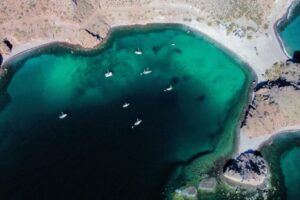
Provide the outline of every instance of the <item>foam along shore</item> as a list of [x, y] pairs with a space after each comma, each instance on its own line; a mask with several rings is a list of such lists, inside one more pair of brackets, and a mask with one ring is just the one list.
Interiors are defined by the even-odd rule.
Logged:
[[3, 61], [2, 65], [3, 65], [8, 61], [14, 57], [26, 52], [29, 51], [40, 48], [47, 45], [54, 43], [58, 42], [57, 41], [51, 40], [44, 40], [39, 41], [34, 41], [19, 45], [13, 47], [11, 52], [8, 54], [3, 54]]
[[287, 57], [292, 58], [292, 55], [290, 55], [285, 47], [285, 45], [281, 37], [279, 36], [278, 31], [279, 31], [278, 29], [288, 21], [289, 21], [294, 14], [295, 10], [297, 6], [300, 2], [299, 0], [296, 0], [292, 2], [287, 11], [285, 15], [280, 19], [279, 19], [275, 25], [276, 32], [275, 32], [277, 37], [284, 52]]
[[295, 132], [300, 131], [300, 123], [299, 125], [289, 126], [277, 130], [270, 134], [257, 137], [250, 137], [246, 135], [242, 132], [240, 133], [240, 137], [239, 142], [240, 140], [238, 147], [238, 153], [241, 153], [249, 149], [255, 149], [259, 150], [260, 149], [264, 146], [272, 143], [272, 140], [276, 137], [283, 134], [287, 134], [291, 132]]

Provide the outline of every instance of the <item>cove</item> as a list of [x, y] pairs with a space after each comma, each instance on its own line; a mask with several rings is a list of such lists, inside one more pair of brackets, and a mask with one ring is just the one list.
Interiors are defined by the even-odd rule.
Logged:
[[280, 135], [273, 140], [271, 145], [267, 146], [263, 148], [263, 153], [269, 164], [272, 173], [271, 182], [276, 189], [271, 197], [275, 199], [287, 199], [291, 200], [293, 199], [297, 199], [300, 194], [299, 190], [300, 182], [300, 174], [299, 172], [300, 162], [299, 158], [300, 154], [300, 132], [295, 132], [293, 133], [288, 133]]
[[[170, 167], [179, 162], [184, 162], [203, 152], [208, 152], [216, 158], [226, 155], [234, 149], [234, 132], [247, 99], [249, 90], [253, 77], [241, 61], [232, 57], [202, 36], [181, 26], [164, 26], [134, 27], [114, 30], [106, 43], [97, 49], [89, 51], [69, 48], [64, 45], [56, 44], [18, 56], [7, 64], [14, 71], [12, 77], [8, 77], [9, 84], [0, 92], [6, 96], [0, 114], [0, 196], [5, 199], [132, 199], [164, 199], [165, 185], [171, 176]], [[146, 67], [152, 70], [152, 74], [140, 75]], [[138, 126], [131, 128], [138, 117], [143, 122]], [[69, 114], [65, 119], [58, 119], [61, 112]], [[108, 69], [113, 73], [113, 77], [104, 77]], [[128, 108], [121, 107], [126, 102], [131, 103]], [[137, 49], [141, 49], [142, 55], [134, 54]], [[164, 92], [171, 85], [173, 90]], [[223, 142], [220, 147], [221, 138]]]
[[300, 50], [300, 36], [299, 38], [300, 32], [300, 4], [298, 3], [295, 8], [291, 11], [292, 13], [291, 17], [287, 20], [282, 22], [279, 26], [279, 34], [283, 42], [288, 54], [292, 56], [295, 50]]

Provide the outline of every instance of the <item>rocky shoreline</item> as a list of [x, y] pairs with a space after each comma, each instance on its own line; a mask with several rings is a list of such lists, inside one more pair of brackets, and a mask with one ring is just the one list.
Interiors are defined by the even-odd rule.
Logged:
[[254, 90], [254, 97], [247, 111], [242, 124], [241, 125], [242, 133], [250, 138], [254, 138], [260, 136], [272, 135], [277, 130], [289, 126], [294, 126], [300, 124], [300, 104], [298, 101], [300, 94], [299, 90], [300, 88], [300, 64], [294, 63], [278, 62], [274, 63], [273, 67], [266, 71], [265, 75], [266, 81], [258, 83]]
[[227, 161], [223, 169], [223, 174], [225, 179], [229, 184], [233, 184], [235, 186], [243, 186], [258, 187], [262, 187], [264, 188], [266, 183], [268, 172], [268, 170], [266, 162], [261, 154], [257, 151], [252, 150], [248, 150], [248, 151], [242, 153], [235, 158]]

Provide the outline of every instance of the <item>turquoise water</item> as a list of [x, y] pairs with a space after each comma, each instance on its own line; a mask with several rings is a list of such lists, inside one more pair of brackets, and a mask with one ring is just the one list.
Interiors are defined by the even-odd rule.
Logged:
[[299, 173], [300, 165], [300, 147], [294, 147], [284, 154], [281, 159], [281, 165], [285, 179], [285, 183], [287, 190], [287, 198], [291, 200], [299, 198], [300, 192], [299, 190], [300, 186], [300, 171]]
[[295, 9], [293, 16], [290, 20], [280, 27], [280, 29], [279, 33], [284, 43], [286, 49], [289, 54], [289, 55], [293, 55], [294, 51], [299, 50], [300, 50], [300, 36], [299, 38], [300, 32], [300, 5], [298, 5]]
[[[148, 28], [116, 29], [106, 44], [100, 48], [92, 51], [72, 50], [61, 45], [52, 45], [46, 48], [23, 55], [10, 62], [10, 68], [16, 70], [8, 85], [1, 93], [1, 98], [9, 101], [2, 105], [0, 116], [0, 196], [9, 199], [156, 199], [163, 199], [165, 187], [177, 163], [182, 163], [203, 152], [210, 152], [216, 157], [227, 148], [232, 150], [233, 140], [233, 128], [237, 124], [242, 108], [245, 104], [249, 88], [253, 78], [240, 62], [234, 59], [202, 37], [179, 26], [154, 27]], [[150, 75], [139, 75], [147, 66], [153, 71]], [[131, 128], [138, 117], [143, 122], [135, 128]], [[107, 70], [111, 70], [114, 76], [107, 78], [104, 75]], [[62, 120], [57, 117], [63, 112], [69, 115]], [[139, 47], [143, 52], [141, 56], [133, 52]], [[121, 108], [125, 102], [130, 102], [129, 108]], [[173, 91], [164, 92], [171, 84]], [[219, 143], [222, 138], [226, 142], [220, 147]]]
[[290, 133], [281, 135], [273, 140], [272, 144], [268, 146], [263, 149], [263, 153], [269, 164], [271, 171], [272, 175], [271, 179], [272, 185], [276, 188], [273, 193], [270, 199], [287, 199], [291, 200], [298, 199], [300, 192], [299, 190], [300, 186], [300, 173], [299, 169], [300, 165], [300, 135], [297, 131], [297, 133]]

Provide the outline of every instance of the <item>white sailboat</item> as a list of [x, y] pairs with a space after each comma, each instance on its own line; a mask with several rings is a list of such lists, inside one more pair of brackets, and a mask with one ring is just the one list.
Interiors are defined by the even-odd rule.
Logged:
[[147, 75], [153, 72], [151, 71], [153, 70], [148, 69], [150, 68], [145, 68], [144, 71], [139, 75]]
[[125, 102], [122, 106], [124, 108], [125, 108], [129, 107], [130, 103]]
[[132, 127], [131, 125], [131, 128], [135, 128], [135, 127], [140, 125], [142, 122], [142, 120], [138, 118], [137, 117], [136, 121]]
[[67, 117], [69, 115], [63, 112], [61, 112], [60, 116], [59, 114], [59, 119], [63, 119]]
[[164, 92], [168, 92], [173, 90], [173, 86], [171, 84], [168, 88], [164, 89]]
[[107, 70], [107, 73], [106, 71], [105, 76], [106, 78], [114, 76], [113, 75], [113, 73], [111, 71]]
[[142, 55], [143, 53], [141, 49], [139, 48], [137, 49], [136, 49], [134, 53], [137, 55]]

